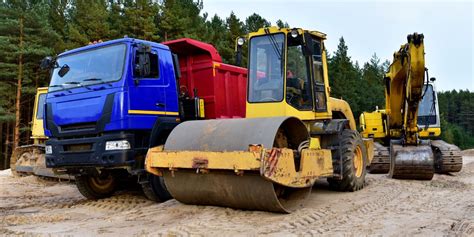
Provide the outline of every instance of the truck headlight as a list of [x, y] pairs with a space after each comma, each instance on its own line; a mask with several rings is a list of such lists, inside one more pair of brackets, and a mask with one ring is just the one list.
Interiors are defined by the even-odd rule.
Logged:
[[130, 143], [126, 140], [121, 140], [119, 141], [107, 141], [105, 146], [105, 150], [127, 150], [131, 148], [131, 147]]
[[45, 148], [45, 154], [52, 154], [53, 153], [52, 150], [52, 146], [50, 145], [46, 145]]

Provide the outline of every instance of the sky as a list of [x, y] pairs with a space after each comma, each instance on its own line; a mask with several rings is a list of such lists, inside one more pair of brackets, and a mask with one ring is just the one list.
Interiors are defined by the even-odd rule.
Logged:
[[376, 53], [382, 62], [386, 60], [392, 60], [393, 53], [398, 50], [401, 45], [407, 42], [406, 36], [414, 32], [423, 33], [425, 37], [425, 59], [430, 77], [435, 77], [438, 91], [445, 91], [455, 89], [468, 89], [474, 92], [474, 49], [473, 45], [474, 33], [473, 29], [474, 23], [473, 17], [474, 7], [473, 1], [407, 1], [403, 0], [395, 1], [356, 1], [288, 0], [204, 0], [203, 12], [207, 12], [210, 18], [215, 14], [225, 19], [233, 11], [242, 21], [255, 12], [269, 21], [274, 25], [279, 18], [293, 27], [320, 31], [327, 34], [326, 47], [329, 53], [333, 53], [337, 48], [339, 39], [342, 35], [349, 49], [348, 54], [354, 62], [357, 61], [361, 67]]

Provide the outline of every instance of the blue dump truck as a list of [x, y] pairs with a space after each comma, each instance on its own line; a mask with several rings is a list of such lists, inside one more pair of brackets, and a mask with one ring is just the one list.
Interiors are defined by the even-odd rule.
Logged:
[[87, 198], [94, 199], [108, 197], [119, 187], [132, 181], [140, 183], [146, 196], [152, 200], [163, 201], [170, 198], [161, 178], [145, 173], [144, 160], [148, 148], [163, 144], [172, 129], [181, 121], [196, 119], [232, 118], [245, 116], [245, 107], [246, 69], [224, 64], [216, 49], [211, 45], [190, 39], [170, 41], [168, 45], [129, 38], [124, 38], [86, 46], [65, 52], [55, 57], [46, 57], [41, 63], [42, 68], [48, 68], [52, 74], [44, 110], [44, 123], [45, 133], [49, 138], [45, 145], [46, 159], [46, 166], [53, 169], [55, 173], [73, 175], [79, 191]]

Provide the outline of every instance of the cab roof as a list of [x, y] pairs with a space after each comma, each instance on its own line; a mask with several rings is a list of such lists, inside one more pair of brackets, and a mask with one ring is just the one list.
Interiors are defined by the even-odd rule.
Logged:
[[115, 44], [124, 43], [128, 44], [135, 43], [146, 43], [151, 45], [157, 48], [160, 48], [165, 50], [169, 50], [169, 47], [165, 45], [159, 43], [132, 38], [125, 37], [125, 38], [116, 39], [94, 44], [92, 44], [85, 46], [66, 51], [58, 55], [59, 57], [83, 51], [92, 49], [106, 46]]

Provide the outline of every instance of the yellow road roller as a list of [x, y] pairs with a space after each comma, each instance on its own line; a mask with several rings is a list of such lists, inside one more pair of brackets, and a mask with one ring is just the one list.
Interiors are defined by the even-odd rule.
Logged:
[[366, 169], [373, 157], [373, 139], [363, 139], [357, 131], [353, 114], [347, 102], [330, 97], [326, 52], [323, 42], [326, 38], [326, 34], [316, 31], [310, 31], [298, 28], [287, 28], [267, 27], [236, 40], [237, 59], [242, 59], [242, 48], [248, 48], [248, 66], [246, 118], [186, 121], [181, 123], [172, 130], [163, 145], [148, 149], [146, 160], [146, 168], [148, 172], [163, 177], [166, 188], [173, 197], [182, 203], [200, 205], [212, 205], [243, 209], [288, 213], [303, 206], [316, 180], [326, 177], [331, 188], [341, 191], [355, 191], [364, 187]]

